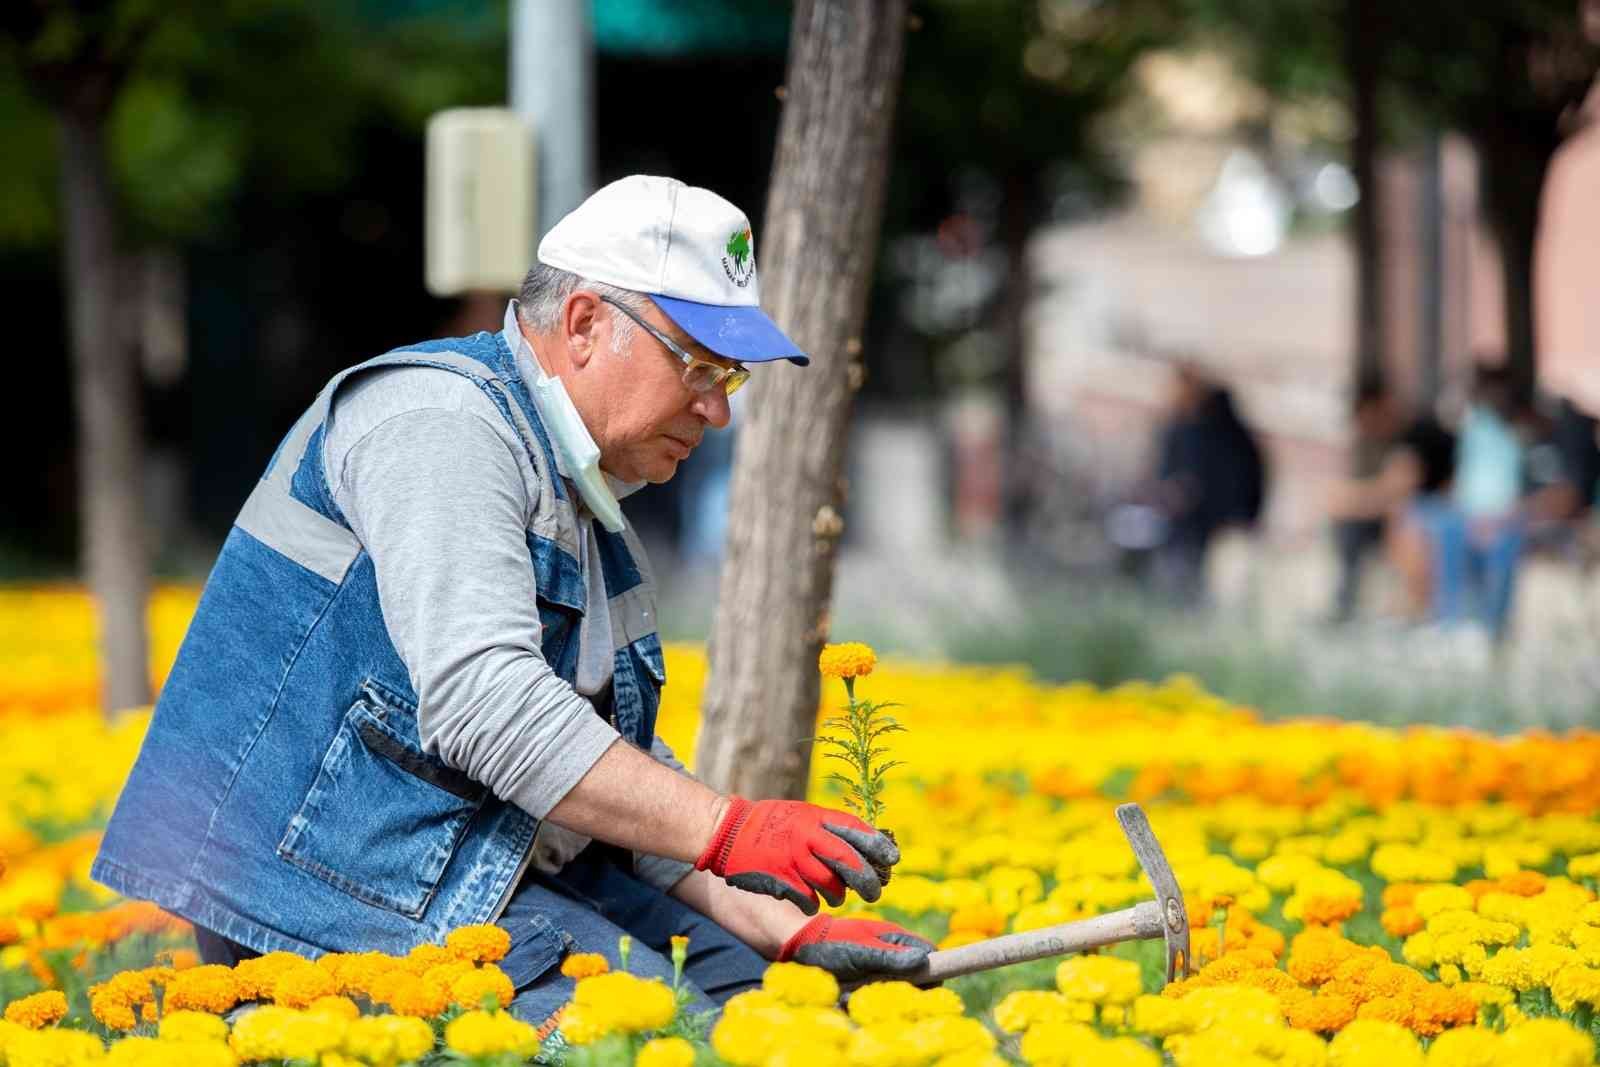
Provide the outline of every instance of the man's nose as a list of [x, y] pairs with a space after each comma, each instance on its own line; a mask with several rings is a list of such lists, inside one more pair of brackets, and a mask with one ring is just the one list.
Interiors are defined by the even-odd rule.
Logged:
[[698, 414], [714, 428], [721, 429], [727, 426], [731, 419], [730, 399], [722, 388], [715, 388], [702, 393], [696, 394], [696, 398], [690, 409]]

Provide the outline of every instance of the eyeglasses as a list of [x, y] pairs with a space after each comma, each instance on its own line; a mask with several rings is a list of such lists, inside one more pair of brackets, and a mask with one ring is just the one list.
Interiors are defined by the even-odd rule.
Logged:
[[750, 379], [750, 371], [740, 364], [726, 367], [692, 355], [658, 329], [621, 303], [602, 295], [601, 300], [620, 311], [663, 345], [684, 364], [683, 382], [692, 392], [703, 393], [722, 388], [727, 396], [731, 396]]

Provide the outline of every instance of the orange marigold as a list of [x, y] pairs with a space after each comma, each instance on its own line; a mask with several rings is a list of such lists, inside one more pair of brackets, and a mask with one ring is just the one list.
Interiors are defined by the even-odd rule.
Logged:
[[1340, 923], [1362, 910], [1363, 902], [1359, 897], [1313, 897], [1305, 901], [1302, 907], [1302, 919], [1308, 925], [1333, 926]]
[[285, 951], [274, 951], [260, 956], [241, 961], [232, 968], [240, 1000], [250, 1000], [271, 997], [279, 980], [292, 970], [312, 965], [306, 958], [294, 953]]
[[271, 990], [271, 996], [274, 1002], [284, 1007], [303, 1009], [322, 998], [338, 995], [338, 984], [332, 975], [303, 960], [301, 966], [288, 968], [279, 975]]
[[500, 1008], [507, 1008], [516, 993], [511, 979], [497, 966], [490, 964], [460, 976], [450, 986], [450, 997], [453, 1002], [468, 1008], [481, 1008], [486, 998], [492, 996]]
[[120, 1031], [132, 1030], [138, 1021], [134, 1006], [125, 998], [113, 992], [102, 989], [90, 993], [90, 1010], [93, 1017], [108, 1029]]
[[166, 986], [164, 1010], [193, 1010], [222, 1014], [236, 1005], [240, 999], [238, 984], [231, 969], [221, 965], [202, 965], [191, 969], [178, 971]]
[[1498, 879], [1498, 885], [1505, 892], [1524, 897], [1535, 896], [1544, 891], [1547, 879], [1541, 872], [1530, 870], [1519, 870]]
[[1357, 1019], [1378, 1019], [1393, 1022], [1408, 1028], [1412, 1025], [1413, 1015], [1410, 1003], [1402, 999], [1388, 996], [1379, 996], [1368, 1000], [1357, 1009]]
[[510, 934], [504, 929], [492, 923], [462, 927], [454, 930], [446, 937], [446, 947], [456, 954], [458, 958], [475, 963], [491, 963], [502, 959], [510, 949]]
[[1385, 909], [1380, 916], [1380, 922], [1386, 932], [1396, 938], [1403, 938], [1418, 932], [1424, 928], [1425, 921], [1415, 908], [1408, 904]]
[[389, 992], [388, 1004], [395, 1014], [427, 1019], [442, 1014], [448, 1007], [450, 1002], [448, 989], [440, 984], [427, 982], [413, 975], [408, 975]]
[[1321, 1033], [1332, 1033], [1341, 1029], [1356, 1017], [1356, 1005], [1347, 997], [1319, 993], [1312, 997], [1285, 1005], [1285, 1017], [1290, 1026]]
[[605, 956], [598, 953], [575, 953], [567, 956], [562, 962], [561, 972], [564, 976], [578, 980], [608, 973], [609, 965]]
[[1417, 894], [1423, 889], [1428, 887], [1426, 883], [1412, 883], [1398, 882], [1386, 885], [1382, 892], [1382, 904], [1385, 909], [1389, 909], [1413, 905]]
[[452, 950], [440, 945], [425, 943], [414, 947], [401, 962], [402, 967], [413, 974], [420, 976], [430, 968], [439, 964], [454, 961], [457, 957]]
[[876, 655], [871, 647], [863, 643], [850, 642], [825, 645], [819, 656], [819, 670], [824, 677], [847, 679], [870, 675], [876, 666]]
[[1421, 1035], [1433, 1036], [1450, 1027], [1469, 1026], [1477, 1022], [1478, 1005], [1469, 993], [1459, 988], [1446, 987], [1436, 983], [1429, 983], [1419, 993], [1413, 1003], [1412, 1028]]
[[28, 1029], [37, 1029], [57, 1023], [66, 1016], [67, 1006], [65, 995], [59, 990], [47, 990], [11, 1002], [5, 1009], [4, 1016], [6, 1021]]

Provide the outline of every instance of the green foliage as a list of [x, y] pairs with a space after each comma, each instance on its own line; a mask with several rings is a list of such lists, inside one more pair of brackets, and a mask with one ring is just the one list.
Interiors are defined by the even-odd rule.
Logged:
[[815, 740], [825, 748], [825, 757], [843, 764], [848, 773], [832, 772], [826, 778], [840, 788], [845, 805], [870, 825], [876, 826], [884, 808], [881, 799], [886, 773], [904, 761], [884, 759], [889, 749], [880, 741], [889, 734], [903, 731], [904, 727], [883, 711], [898, 704], [857, 699], [850, 687], [850, 698], [844, 714], [831, 717], [823, 722], [824, 733]]
[[0, 242], [38, 246], [54, 242], [57, 231], [56, 150], [52, 110], [66, 106], [89, 77], [104, 77], [107, 149], [125, 230], [134, 242], [180, 243], [216, 237], [232, 227], [236, 200], [247, 184], [284, 198], [336, 191], [361, 165], [361, 130], [382, 124], [419, 131], [431, 113], [446, 107], [497, 102], [505, 97], [504, 4], [472, 5], [473, 11], [459, 16], [437, 3], [430, 15], [395, 17], [353, 0], [222, 0], [165, 4], [120, 0], [109, 4], [51, 4], [34, 20], [11, 13], [5, 45], [0, 48], [0, 111], [12, 148], [0, 177]]

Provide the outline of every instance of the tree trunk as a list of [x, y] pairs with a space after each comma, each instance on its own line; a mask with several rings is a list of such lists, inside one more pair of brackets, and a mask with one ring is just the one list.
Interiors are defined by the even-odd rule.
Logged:
[[1359, 192], [1352, 227], [1357, 263], [1355, 380], [1364, 383], [1382, 383], [1385, 377], [1383, 254], [1380, 239], [1381, 192], [1376, 169], [1379, 138], [1378, 107], [1381, 35], [1376, 24], [1375, 0], [1346, 0], [1345, 62], [1351, 90], [1354, 126], [1352, 168]]
[[1525, 119], [1523, 123], [1506, 121], [1491, 125], [1479, 132], [1476, 141], [1480, 149], [1484, 211], [1500, 252], [1505, 320], [1506, 366], [1513, 372], [1515, 385], [1521, 395], [1531, 395], [1535, 376], [1535, 358], [1532, 281], [1533, 255], [1538, 222], [1539, 200], [1546, 172], [1558, 142], [1553, 133], [1535, 128]]
[[841, 479], [852, 397], [861, 380], [861, 331], [879, 232], [892, 122], [902, 60], [906, 0], [799, 0], [793, 17], [787, 87], [760, 250], [766, 308], [813, 361], [806, 369], [778, 363], [758, 369], [735, 453], [727, 547], [709, 652], [707, 693], [696, 772], [714, 787], [751, 796], [804, 796], [819, 698], [818, 654], [829, 633], [828, 614], [845, 491]]
[[145, 614], [148, 588], [148, 564], [141, 514], [141, 446], [138, 373], [133, 351], [116, 316], [119, 271], [113, 201], [104, 146], [104, 110], [92, 102], [80, 103], [70, 99], [57, 110], [61, 136], [61, 175], [64, 230], [64, 284], [68, 297], [70, 342], [77, 439], [81, 557], [97, 606], [103, 676], [102, 705], [107, 712], [150, 702]]

